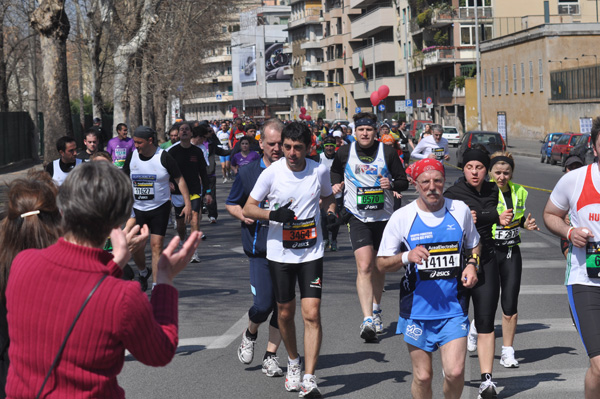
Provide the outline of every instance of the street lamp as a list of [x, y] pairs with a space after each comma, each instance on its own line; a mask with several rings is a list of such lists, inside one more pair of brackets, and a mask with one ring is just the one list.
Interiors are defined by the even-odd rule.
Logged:
[[579, 58], [577, 57], [564, 57], [564, 60], [577, 60], [578, 66], [579, 68]]
[[598, 60], [596, 55], [591, 55], [583, 54], [581, 55], [582, 59], [584, 57], [593, 57], [595, 58], [595, 62], [596, 66], [598, 64]]
[[552, 61], [554, 60], [548, 60], [549, 63], [560, 63], [560, 67], [562, 70], [562, 61], [560, 60]]

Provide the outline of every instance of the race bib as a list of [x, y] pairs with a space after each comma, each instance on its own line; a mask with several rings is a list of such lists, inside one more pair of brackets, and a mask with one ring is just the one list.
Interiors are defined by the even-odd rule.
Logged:
[[314, 218], [308, 218], [310, 219], [299, 220], [295, 220], [289, 223], [285, 223], [283, 226], [283, 247], [289, 249], [301, 249], [313, 247], [317, 241], [317, 236], [316, 223]]
[[357, 208], [360, 210], [380, 210], [384, 208], [384, 190], [379, 186], [377, 187], [357, 187]]
[[133, 187], [134, 199], [142, 201], [149, 200], [153, 200], [155, 196], [155, 189], [156, 175], [132, 175]]
[[127, 149], [125, 148], [116, 148], [114, 152], [115, 156], [114, 165], [118, 167], [118, 168], [122, 168], [124, 166], [127, 156]]
[[461, 269], [461, 256], [459, 250], [459, 242], [446, 242], [440, 243], [422, 244], [429, 253], [429, 258], [420, 265], [416, 265], [421, 280], [445, 279], [456, 278]]
[[235, 136], [237, 140], [238, 138], [238, 140], [242, 138], [242, 136], [243, 138], [245, 134], [242, 131], [241, 133], [237, 133]]
[[519, 234], [520, 224], [520, 220], [515, 220], [508, 225], [504, 226], [497, 225], [494, 238], [496, 246], [513, 246], [520, 243], [521, 241]]
[[433, 152], [437, 160], [443, 160], [444, 158], [444, 148], [436, 148], [431, 152]]
[[588, 242], [586, 246], [586, 268], [587, 274], [589, 278], [600, 278], [600, 242]]

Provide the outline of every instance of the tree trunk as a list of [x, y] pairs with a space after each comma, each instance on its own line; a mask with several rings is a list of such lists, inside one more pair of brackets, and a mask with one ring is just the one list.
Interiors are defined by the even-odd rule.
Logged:
[[153, 90], [151, 89], [150, 84], [148, 65], [151, 60], [151, 55], [144, 53], [142, 60], [141, 85], [140, 89], [141, 91], [142, 123], [145, 126], [156, 127], [156, 121], [154, 111], [154, 103], [152, 94]]
[[141, 76], [142, 62], [140, 58], [135, 58], [132, 63], [128, 85], [129, 111], [129, 128], [133, 131], [142, 124], [141, 85]]
[[78, 82], [79, 112], [79, 116], [82, 136], [85, 134], [85, 119], [84, 98], [83, 79], [82, 48], [83, 44], [82, 31], [83, 19], [78, 1], [76, 4], [77, 15], [76, 36], [77, 48], [76, 55], [78, 66]]
[[[38, 122], [38, 94], [37, 67], [38, 45], [37, 36], [29, 26], [28, 32], [30, 36], [28, 40], [29, 49], [29, 74], [28, 78], [29, 82], [28, 91], [28, 110], [34, 125], [34, 131], [32, 151], [32, 157], [35, 162], [38, 162], [40, 158], [40, 138]], [[33, 11], [35, 8], [35, 0], [29, 0], [29, 12]]]
[[7, 71], [5, 58], [4, 51], [4, 33], [3, 29], [4, 25], [5, 9], [5, 5], [1, 3], [0, 8], [0, 112], [8, 112], [9, 106], [8, 94]]
[[55, 142], [62, 136], [66, 135], [72, 137], [73, 133], [69, 101], [67, 67], [66, 42], [70, 28], [69, 21], [64, 6], [64, 0], [43, 0], [38, 8], [32, 13], [30, 21], [33, 27], [40, 35], [40, 44], [44, 50], [42, 54], [42, 66], [43, 86], [48, 99], [45, 106], [44, 160], [48, 162], [56, 157]]
[[166, 94], [161, 92], [157, 92], [154, 96], [154, 104], [156, 115], [156, 129], [159, 139], [164, 138], [165, 133], [167, 128], [165, 123], [167, 104], [167, 98]]

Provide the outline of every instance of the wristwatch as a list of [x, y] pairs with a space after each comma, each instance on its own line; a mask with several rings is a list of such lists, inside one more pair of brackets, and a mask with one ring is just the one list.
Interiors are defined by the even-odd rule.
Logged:
[[470, 255], [469, 256], [467, 260], [467, 264], [472, 264], [475, 266], [476, 272], [478, 272], [479, 274], [480, 268], [480, 256], [477, 254], [474, 253]]

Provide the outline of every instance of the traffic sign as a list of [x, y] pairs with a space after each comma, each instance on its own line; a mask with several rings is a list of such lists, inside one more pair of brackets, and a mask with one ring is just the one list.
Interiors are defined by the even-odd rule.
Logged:
[[222, 99], [222, 94], [216, 94], [216, 99], [217, 101], [221, 101]]
[[413, 101], [414, 100], [409, 99], [405, 100], [406, 107], [413, 107]]
[[420, 99], [418, 99], [417, 102], [417, 107], [420, 108], [423, 106], [422, 100]]
[[361, 112], [361, 108], [360, 107], [356, 107], [355, 109], [355, 113], [360, 113]]
[[336, 104], [336, 108], [339, 109], [341, 108], [341, 103], [337, 102]]
[[384, 104], [380, 104], [378, 107], [379, 111], [383, 111], [381, 112], [385, 111], [386, 108]]
[[406, 111], [405, 112], [410, 115], [411, 114], [413, 113], [413, 108], [411, 105], [410, 107], [406, 107]]
[[406, 108], [405, 101], [400, 100], [396, 100], [398, 101], [395, 101], [395, 112], [405, 112]]
[[431, 97], [427, 97], [426, 100], [426, 104], [431, 105], [432, 103], [432, 99]]

